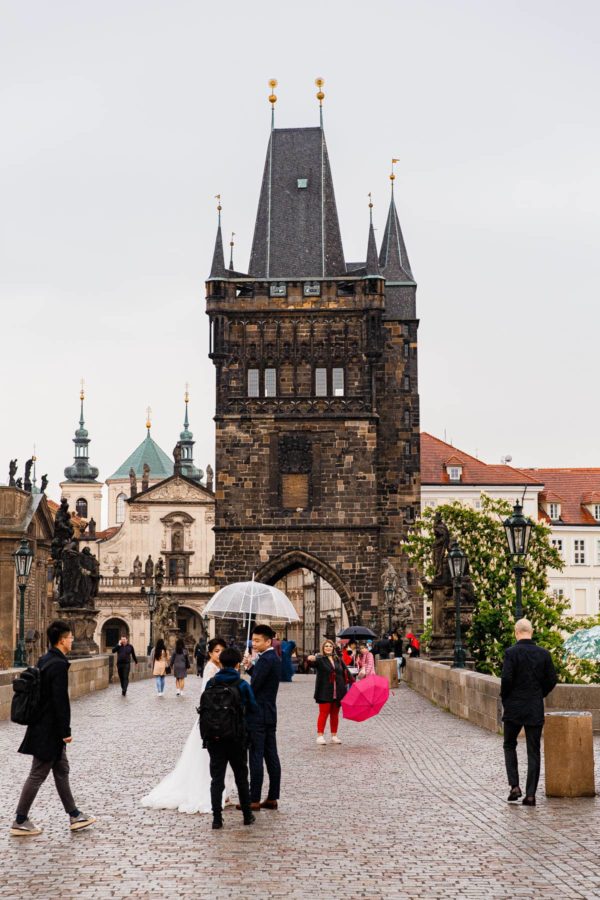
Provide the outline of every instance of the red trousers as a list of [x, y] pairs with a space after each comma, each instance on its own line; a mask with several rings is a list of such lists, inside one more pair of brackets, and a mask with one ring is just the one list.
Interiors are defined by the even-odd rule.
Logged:
[[319, 714], [317, 728], [318, 734], [323, 734], [325, 730], [327, 720], [330, 716], [330, 725], [331, 735], [337, 734], [340, 708], [340, 701], [334, 701], [330, 703], [319, 703]]

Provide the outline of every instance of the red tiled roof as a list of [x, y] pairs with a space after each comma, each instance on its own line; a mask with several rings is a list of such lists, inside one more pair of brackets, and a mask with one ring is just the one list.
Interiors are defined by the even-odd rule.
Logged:
[[585, 509], [585, 504], [599, 502], [591, 498], [596, 496], [600, 497], [600, 468], [564, 469], [558, 468], [548, 469], [527, 469], [523, 471], [545, 483], [545, 497], [550, 499], [550, 494], [556, 495], [561, 505], [561, 524], [574, 524], [589, 525], [598, 524], [589, 510]]
[[539, 494], [539, 499], [543, 502], [553, 502], [562, 503], [563, 499], [559, 494], [552, 490], [545, 490]]
[[121, 529], [121, 525], [113, 526], [101, 531], [96, 532], [96, 539], [101, 540], [108, 540]]
[[539, 478], [504, 464], [491, 465], [483, 462], [434, 437], [423, 431], [420, 436], [421, 456], [421, 484], [459, 484], [450, 480], [445, 467], [451, 459], [453, 464], [462, 466], [461, 484], [480, 485], [524, 485], [529, 484], [542, 485], [543, 481]]

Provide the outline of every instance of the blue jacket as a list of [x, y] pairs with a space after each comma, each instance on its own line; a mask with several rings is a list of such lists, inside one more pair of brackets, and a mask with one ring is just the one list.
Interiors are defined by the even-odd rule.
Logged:
[[225, 668], [220, 671], [206, 684], [206, 690], [214, 684], [235, 685], [239, 689], [246, 716], [251, 712], [258, 712], [258, 707], [252, 687], [245, 681], [241, 679], [238, 671], [232, 668]]
[[274, 649], [269, 649], [261, 654], [251, 670], [251, 684], [258, 706], [258, 710], [249, 714], [247, 719], [249, 729], [267, 726], [274, 727], [277, 723], [277, 713], [276, 700], [281, 678], [281, 661]]

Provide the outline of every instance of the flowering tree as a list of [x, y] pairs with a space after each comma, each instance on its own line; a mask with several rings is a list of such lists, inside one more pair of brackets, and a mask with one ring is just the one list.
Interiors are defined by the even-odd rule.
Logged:
[[[450, 531], [468, 557], [477, 602], [468, 639], [477, 671], [500, 675], [505, 648], [514, 643], [514, 631], [516, 591], [511, 558], [508, 554], [503, 522], [513, 511], [508, 502], [482, 495], [481, 511], [457, 503], [426, 508], [408, 538], [406, 548], [409, 558], [419, 569], [424, 580], [432, 580], [433, 521], [435, 513], [439, 512]], [[565, 655], [562, 632], [575, 630], [583, 624], [566, 616], [569, 603], [548, 593], [547, 568], [562, 570], [562, 558], [549, 542], [550, 529], [542, 522], [536, 522], [532, 530], [523, 583], [523, 615], [532, 621], [535, 641], [550, 651], [561, 681], [589, 680], [589, 666], [579, 664], [584, 662]]]

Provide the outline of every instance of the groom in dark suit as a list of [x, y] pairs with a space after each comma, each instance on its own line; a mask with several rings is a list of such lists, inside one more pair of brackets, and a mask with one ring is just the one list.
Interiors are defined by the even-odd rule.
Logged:
[[[252, 667], [247, 659], [246, 669], [251, 675], [251, 684], [259, 709], [249, 711], [246, 719], [250, 740], [250, 750], [249, 754], [251, 803], [252, 809], [277, 809], [280, 790], [281, 768], [276, 741], [277, 713], [276, 700], [281, 678], [281, 661], [273, 648], [272, 643], [275, 633], [269, 626], [260, 624], [255, 626], [252, 635], [253, 651], [259, 654], [257, 660]], [[266, 800], [261, 803], [261, 796], [265, 764], [269, 777], [269, 788]]]

